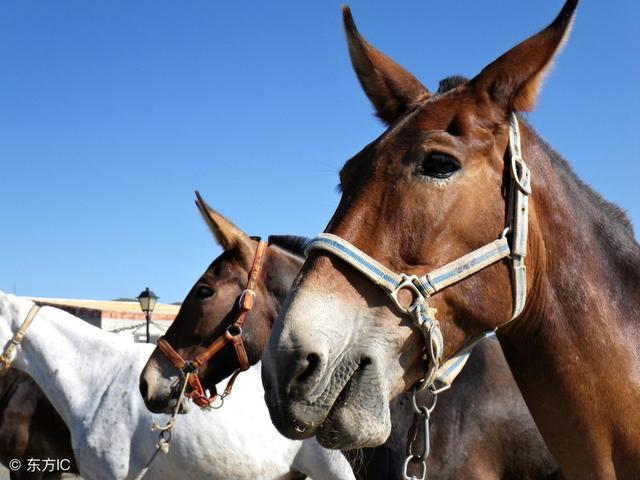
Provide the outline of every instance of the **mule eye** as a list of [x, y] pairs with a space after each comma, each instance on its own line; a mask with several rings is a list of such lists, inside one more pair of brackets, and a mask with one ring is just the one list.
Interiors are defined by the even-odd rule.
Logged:
[[436, 152], [428, 155], [422, 162], [418, 169], [418, 174], [429, 176], [438, 179], [445, 179], [450, 177], [454, 173], [460, 169], [460, 164], [455, 158], [447, 154]]
[[196, 295], [199, 300], [203, 300], [210, 297], [214, 294], [214, 291], [210, 288], [206, 286], [200, 286], [197, 291]]

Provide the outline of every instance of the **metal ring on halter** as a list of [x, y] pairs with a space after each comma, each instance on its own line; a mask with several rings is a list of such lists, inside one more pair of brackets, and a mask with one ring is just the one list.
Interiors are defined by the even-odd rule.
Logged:
[[183, 375], [195, 373], [198, 371], [198, 367], [191, 361], [186, 361], [184, 367], [180, 370]]
[[[422, 390], [418, 384], [413, 390], [411, 399], [412, 405], [414, 412], [421, 415], [425, 415], [430, 416], [436, 405], [437, 401], [437, 396], [432, 394], [432, 400], [430, 405], [424, 405], [420, 406], [417, 404], [416, 393]], [[424, 381], [419, 382], [423, 383]]]
[[[403, 470], [403, 480], [425, 480], [427, 472], [427, 467], [425, 459], [417, 455], [411, 455], [406, 458], [404, 463]], [[421, 463], [422, 467], [421, 476], [417, 477], [413, 475], [409, 476], [408, 471], [409, 464], [413, 462], [414, 463]]]
[[234, 323], [230, 325], [229, 325], [226, 330], [225, 332], [225, 336], [230, 339], [241, 335], [242, 333], [242, 328], [239, 324], [235, 323]]
[[[217, 395], [214, 399], [209, 405], [208, 408], [214, 409], [215, 410], [219, 409], [224, 405], [225, 397], [224, 395]], [[220, 401], [218, 402], [220, 403], [216, 403], [216, 400]]]
[[[394, 290], [389, 292], [388, 295], [400, 311], [405, 314], [409, 314], [416, 310], [420, 304], [424, 303], [428, 299], [419, 289], [415, 283], [419, 279], [414, 275], [401, 274], [402, 281], [396, 286]], [[398, 298], [399, 291], [407, 289], [412, 293], [412, 304], [408, 307], [404, 307], [400, 302]]]

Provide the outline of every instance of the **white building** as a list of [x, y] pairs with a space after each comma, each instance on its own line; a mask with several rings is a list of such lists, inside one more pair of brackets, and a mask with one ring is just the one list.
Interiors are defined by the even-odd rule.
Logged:
[[[123, 336], [124, 341], [146, 342], [146, 318], [137, 302], [87, 300], [29, 297], [38, 304], [52, 306], [64, 310], [104, 330], [113, 332]], [[151, 343], [156, 343], [157, 339], [165, 332], [178, 313], [180, 306], [157, 303], [152, 314], [151, 322], [149, 326]]]

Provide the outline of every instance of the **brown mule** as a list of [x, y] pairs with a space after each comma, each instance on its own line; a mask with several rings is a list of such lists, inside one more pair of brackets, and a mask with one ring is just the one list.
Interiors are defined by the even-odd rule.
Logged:
[[[511, 375], [497, 342], [491, 339], [480, 344], [460, 378], [454, 391], [446, 392], [439, 401], [439, 414], [431, 425], [431, 434], [434, 442], [430, 478], [499, 479], [540, 479], [553, 477], [556, 467], [533, 422]], [[199, 208], [215, 237], [224, 249], [224, 253], [210, 265], [188, 294], [176, 319], [164, 336], [183, 358], [198, 358], [237, 318], [237, 300], [243, 290], [253, 264], [258, 243], [198, 199]], [[251, 362], [256, 364], [265, 348], [272, 324], [303, 261], [304, 238], [287, 236], [271, 236], [264, 260], [263, 272], [255, 284], [256, 294], [255, 305], [243, 324], [243, 337]], [[407, 442], [414, 418], [409, 396], [404, 395], [392, 402], [393, 427], [390, 438], [383, 446], [348, 454], [358, 478], [387, 480], [401, 477]], [[156, 349], [141, 374], [146, 401], [160, 411], [171, 404], [171, 396], [177, 393], [169, 387], [177, 372], [174, 364], [160, 349]], [[204, 387], [213, 390], [216, 383], [233, 374], [239, 366], [233, 345], [228, 345], [202, 365], [199, 371]], [[162, 398], [155, 398], [156, 392], [169, 392]], [[456, 428], [450, 428], [449, 423], [459, 418]]]
[[[63, 473], [78, 473], [71, 444], [70, 432], [62, 419], [32, 378], [20, 371], [10, 368], [0, 374], [0, 462], [8, 468], [10, 460], [17, 459], [21, 461], [22, 467], [17, 472], [10, 471], [11, 479], [60, 479], [63, 472], [27, 472], [28, 458], [69, 460], [69, 469]], [[67, 464], [61, 465], [66, 468]]]
[[[511, 275], [512, 255], [452, 284], [427, 299], [443, 334], [443, 361], [487, 330], [495, 329], [517, 383], [546, 442], [566, 478], [640, 478], [640, 250], [626, 216], [583, 184], [564, 161], [520, 118], [521, 153], [531, 172], [526, 265], [527, 299], [523, 311], [511, 322], [516, 284]], [[568, 0], [557, 18], [546, 28], [486, 66], [478, 76], [444, 93], [432, 94], [408, 72], [368, 44], [357, 32], [347, 9], [344, 15], [350, 53], [358, 78], [381, 118], [390, 126], [385, 133], [346, 163], [340, 174], [342, 199], [326, 230], [393, 271], [419, 277], [497, 239], [514, 213], [509, 206], [512, 193], [510, 122], [515, 112], [532, 110], [544, 75], [568, 34], [578, 1]], [[263, 380], [273, 421], [284, 434], [297, 439], [315, 434], [324, 446], [359, 447], [383, 443], [390, 430], [389, 400], [413, 387], [425, 374], [425, 339], [410, 317], [399, 311], [389, 297], [357, 268], [327, 250], [312, 250], [275, 325], [263, 363]], [[504, 232], [511, 253], [515, 247], [511, 229]]]

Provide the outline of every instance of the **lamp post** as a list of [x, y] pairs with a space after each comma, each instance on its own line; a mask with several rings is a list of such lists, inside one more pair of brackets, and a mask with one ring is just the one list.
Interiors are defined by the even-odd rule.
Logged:
[[137, 298], [139, 302], [141, 309], [145, 313], [146, 317], [146, 342], [150, 344], [150, 326], [151, 316], [156, 304], [158, 297], [148, 287], [143, 291], [141, 292]]

